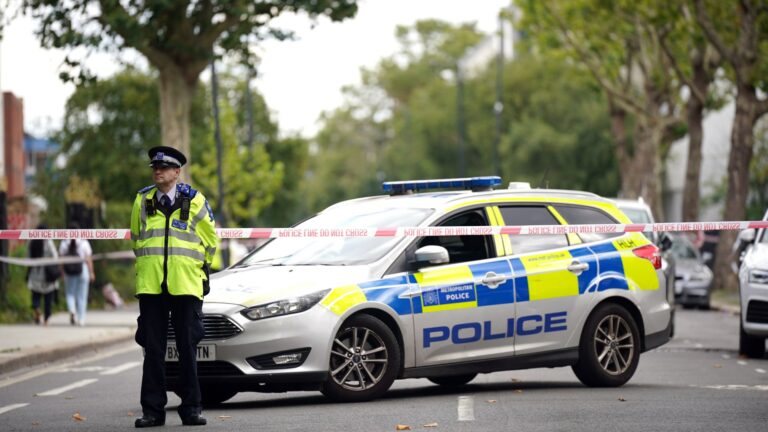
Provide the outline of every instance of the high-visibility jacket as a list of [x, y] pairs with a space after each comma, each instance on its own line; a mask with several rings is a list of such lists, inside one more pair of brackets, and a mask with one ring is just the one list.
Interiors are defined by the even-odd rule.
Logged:
[[[189, 185], [178, 183], [176, 189], [176, 197], [172, 210], [168, 216], [161, 210], [156, 198], [157, 188], [153, 185], [139, 191], [134, 202], [131, 217], [131, 237], [136, 258], [136, 294], [160, 294], [165, 291], [172, 295], [190, 295], [203, 299], [203, 285], [209, 279], [205, 268], [210, 266], [219, 241], [215, 232], [213, 214], [203, 194], [193, 189]], [[184, 200], [189, 204], [189, 211], [184, 211]]]

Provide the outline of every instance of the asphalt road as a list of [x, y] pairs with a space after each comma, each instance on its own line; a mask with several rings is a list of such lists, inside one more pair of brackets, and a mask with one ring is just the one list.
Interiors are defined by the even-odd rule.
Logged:
[[[282, 394], [241, 393], [220, 407], [203, 412], [210, 422], [205, 430], [252, 431], [394, 431], [397, 425], [407, 425], [413, 430], [460, 431], [662, 431], [768, 431], [768, 360], [739, 359], [737, 353], [738, 317], [723, 312], [678, 310], [676, 338], [667, 345], [641, 356], [638, 372], [626, 386], [613, 389], [592, 389], [582, 386], [568, 368], [503, 372], [480, 376], [465, 387], [451, 390], [439, 387], [423, 379], [398, 381], [383, 399], [367, 403], [351, 404], [331, 404], [320, 393], [302, 392]], [[0, 430], [90, 431], [133, 430], [133, 419], [140, 414], [139, 393], [141, 352], [136, 346], [126, 345], [95, 357], [34, 370], [0, 379]], [[170, 393], [166, 428], [178, 429], [182, 425], [174, 410], [180, 400]]]

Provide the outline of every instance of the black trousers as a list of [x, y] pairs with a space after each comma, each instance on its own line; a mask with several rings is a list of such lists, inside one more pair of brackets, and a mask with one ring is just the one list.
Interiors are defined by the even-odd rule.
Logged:
[[55, 293], [55, 290], [51, 291], [51, 292], [44, 294], [32, 292], [32, 309], [39, 309], [40, 307], [41, 299], [43, 299], [44, 307], [44, 320], [47, 321], [51, 315], [52, 311], [52, 305]]
[[178, 409], [178, 413], [181, 418], [187, 418], [192, 415], [201, 413], [201, 396], [197, 373], [196, 351], [197, 345], [205, 334], [202, 319], [202, 301], [192, 296], [173, 296], [168, 294], [152, 295], [139, 295], [140, 313], [136, 335], [136, 342], [145, 349], [141, 390], [141, 403], [144, 414], [165, 420], [165, 407], [167, 400], [165, 377], [165, 359], [169, 314], [175, 331], [176, 345], [179, 353], [180, 371], [178, 389], [182, 402]]

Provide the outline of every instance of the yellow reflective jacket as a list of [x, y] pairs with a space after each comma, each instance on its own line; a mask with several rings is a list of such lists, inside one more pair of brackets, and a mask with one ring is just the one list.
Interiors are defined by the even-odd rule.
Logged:
[[[215, 232], [213, 214], [204, 196], [186, 184], [178, 183], [176, 189], [176, 197], [170, 216], [166, 216], [160, 209], [156, 197], [157, 188], [153, 185], [139, 191], [133, 205], [131, 220], [131, 237], [136, 260], [136, 294], [162, 294], [164, 287], [170, 295], [190, 295], [203, 299], [203, 284], [208, 278], [204, 269], [204, 264], [210, 265], [218, 245], [219, 240]], [[189, 202], [188, 218], [184, 221], [182, 207], [185, 200]]]

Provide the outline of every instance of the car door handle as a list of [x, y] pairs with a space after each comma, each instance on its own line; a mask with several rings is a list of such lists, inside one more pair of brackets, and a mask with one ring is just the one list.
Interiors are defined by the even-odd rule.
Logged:
[[498, 275], [493, 272], [489, 272], [481, 279], [481, 283], [488, 286], [490, 288], [495, 288], [506, 281], [512, 278], [512, 276]]
[[578, 261], [574, 261], [567, 267], [568, 271], [569, 271], [576, 274], [580, 274], [580, 273], [589, 269], [589, 264], [587, 263], [581, 263]]

